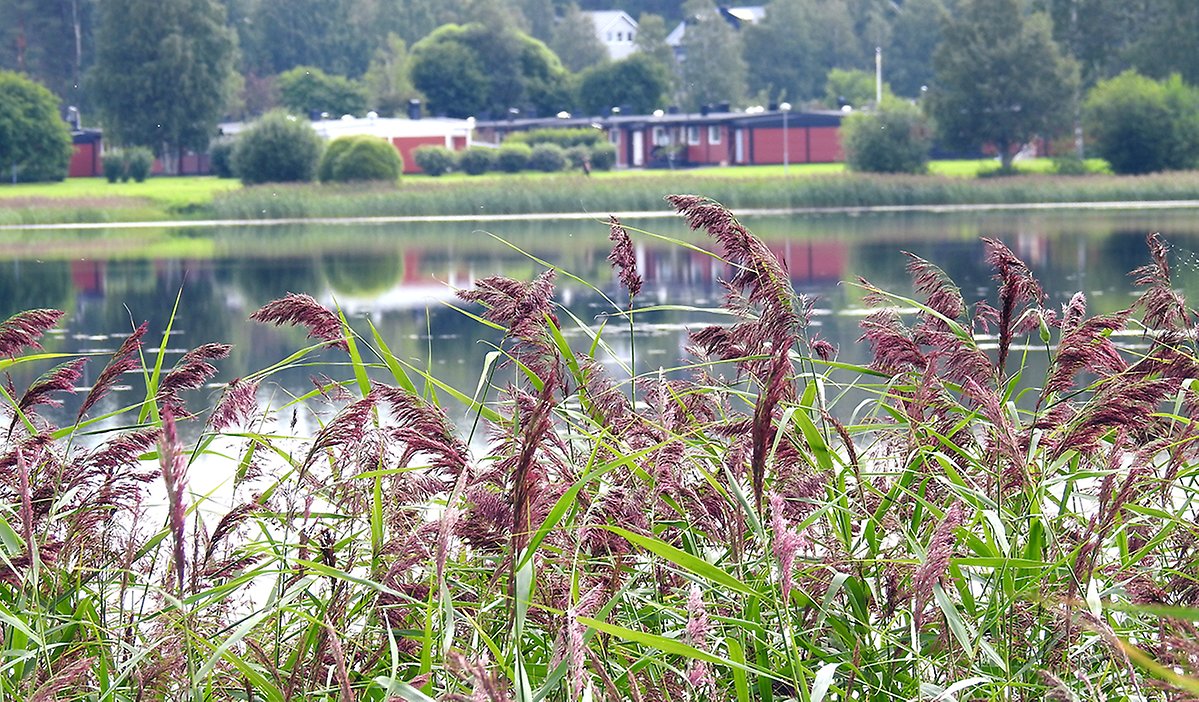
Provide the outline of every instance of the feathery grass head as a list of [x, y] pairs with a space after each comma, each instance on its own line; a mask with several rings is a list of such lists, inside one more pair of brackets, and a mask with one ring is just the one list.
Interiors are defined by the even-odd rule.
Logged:
[[65, 314], [63, 311], [51, 309], [36, 309], [16, 313], [0, 324], [0, 356], [14, 358], [25, 348], [40, 349], [39, 339], [59, 322]]
[[342, 325], [338, 316], [320, 304], [308, 294], [289, 293], [285, 296], [270, 302], [249, 316], [251, 320], [277, 325], [303, 326], [309, 330], [308, 337], [325, 341], [343, 350], [348, 349], [343, 333]]

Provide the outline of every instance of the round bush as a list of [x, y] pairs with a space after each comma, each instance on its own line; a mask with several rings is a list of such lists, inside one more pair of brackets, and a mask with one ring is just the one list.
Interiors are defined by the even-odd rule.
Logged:
[[234, 147], [234, 141], [225, 138], [224, 140], [216, 141], [211, 145], [209, 150], [210, 168], [211, 172], [219, 178], [231, 178], [235, 175], [233, 170], [232, 161], [232, 155]]
[[610, 171], [616, 163], [617, 153], [617, 149], [615, 145], [606, 142], [597, 145], [592, 149], [591, 156], [592, 170]]
[[416, 166], [425, 174], [436, 177], [451, 171], [455, 162], [455, 155], [453, 151], [447, 148], [440, 146], [427, 145], [416, 148], [412, 153]]
[[932, 142], [932, 129], [919, 108], [901, 100], [886, 100], [873, 112], [856, 112], [844, 120], [841, 129], [842, 140], [847, 162], [851, 170], [862, 172], [901, 173], [925, 173]]
[[566, 165], [566, 152], [562, 147], [551, 143], [542, 143], [533, 147], [529, 163], [530, 169], [546, 172], [553, 172], [563, 170]]
[[313, 181], [323, 146], [320, 138], [308, 123], [276, 110], [263, 116], [238, 138], [233, 154], [234, 170], [246, 185], [271, 182]]
[[567, 161], [572, 169], [578, 169], [583, 168], [585, 162], [590, 164], [591, 148], [585, 145], [578, 145], [567, 148], [565, 154]]
[[318, 169], [318, 177], [323, 182], [384, 181], [394, 182], [399, 179], [403, 169], [403, 161], [396, 148], [386, 140], [371, 135], [356, 135], [336, 139], [328, 145], [320, 161]]
[[47, 181], [61, 181], [67, 176], [73, 151], [71, 134], [68, 125], [61, 118], [58, 111], [58, 100], [48, 89], [18, 73], [0, 70], [0, 168], [6, 181], [14, 176], [22, 182]]
[[144, 182], [151, 173], [154, 161], [154, 155], [147, 147], [135, 147], [125, 152], [125, 166], [127, 175], [136, 182]]
[[115, 151], [109, 151], [102, 156], [102, 167], [104, 175], [109, 183], [115, 183], [119, 181], [127, 180], [126, 162], [122, 153]]
[[458, 168], [469, 175], [480, 175], [485, 173], [493, 167], [495, 153], [493, 149], [478, 146], [468, 148], [460, 153], [458, 157]]
[[498, 170], [509, 173], [514, 173], [527, 169], [532, 152], [532, 148], [522, 143], [505, 143], [496, 151], [495, 162]]
[[1084, 125], [1098, 155], [1107, 160], [1114, 172], [1120, 174], [1136, 174], [1192, 168], [1199, 162], [1199, 93], [1176, 75], [1162, 83], [1129, 70], [1115, 77], [1098, 83], [1089, 93], [1084, 104]]

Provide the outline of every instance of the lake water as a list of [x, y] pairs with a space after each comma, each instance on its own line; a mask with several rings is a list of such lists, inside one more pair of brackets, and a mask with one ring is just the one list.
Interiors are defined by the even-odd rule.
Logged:
[[[325, 303], [340, 305], [360, 330], [368, 317], [397, 355], [470, 392], [491, 348], [476, 339], [489, 337], [476, 322], [452, 308], [454, 289], [491, 274], [528, 279], [544, 269], [530, 255], [590, 282], [614, 301], [625, 297], [606, 261], [608, 227], [600, 221], [538, 221], [534, 222], [273, 226], [170, 229], [0, 231], [0, 315], [40, 306], [67, 310], [64, 326], [45, 342], [47, 351], [111, 352], [138, 322], [150, 321], [147, 348], [158, 348], [177, 296], [181, 297], [168, 349], [168, 367], [186, 349], [211, 341], [235, 345], [216, 380], [227, 381], [275, 363], [306, 343], [303, 331], [270, 327], [246, 321], [255, 308], [287, 292], [306, 292]], [[1199, 300], [1199, 213], [1190, 210], [1080, 211], [933, 214], [919, 213], [744, 218], [744, 222], [786, 262], [795, 290], [819, 298], [813, 325], [839, 348], [842, 361], [865, 362], [869, 350], [857, 342], [861, 291], [843, 283], [861, 276], [886, 289], [909, 292], [902, 249], [939, 263], [959, 284], [969, 302], [981, 298], [990, 289], [980, 236], [1002, 238], [1039, 276], [1056, 306], [1080, 289], [1089, 295], [1092, 311], [1112, 311], [1128, 305], [1132, 291], [1127, 271], [1147, 261], [1143, 236], [1160, 230], [1174, 247], [1178, 286]], [[646, 288], [638, 305], [718, 306], [726, 267], [709, 256], [632, 231]], [[698, 312], [670, 309], [648, 314], [635, 348], [639, 372], [676, 364], [687, 343], [686, 327], [719, 318]], [[591, 323], [614, 311], [602, 294], [560, 274], [557, 299], [579, 317]], [[274, 376], [276, 397], [309, 392], [315, 374], [346, 378], [345, 368], [314, 366], [293, 367]], [[713, 248], [703, 235], [689, 233], [678, 219], [626, 221], [627, 225]], [[614, 353], [628, 358], [629, 341], [621, 323], [609, 328]], [[16, 373], [18, 388], [45, 368]], [[90, 372], [99, 373], [105, 359], [95, 359]], [[324, 357], [335, 362], [344, 358], [328, 351]], [[215, 391], [196, 402], [212, 401]]]

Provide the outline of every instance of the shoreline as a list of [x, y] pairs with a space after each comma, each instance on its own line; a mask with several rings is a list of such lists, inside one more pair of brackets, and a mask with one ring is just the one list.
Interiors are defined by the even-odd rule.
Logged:
[[[302, 224], [345, 225], [358, 224], [436, 223], [507, 221], [593, 220], [603, 222], [610, 214], [622, 219], [652, 219], [673, 218], [679, 216], [672, 210], [614, 212], [602, 215], [588, 212], [563, 213], [419, 215], [340, 217], [304, 217], [253, 219], [244, 218], [191, 220], [182, 219], [151, 221], [21, 224], [1, 224], [0, 231], [42, 231], [124, 229], [168, 229], [264, 226], [284, 226]], [[1107, 210], [1119, 211], [1199, 209], [1199, 199], [1179, 200], [1091, 201], [1008, 203], [977, 203], [778, 208], [731, 208], [738, 217], [812, 215], [844, 215], [922, 213], [931, 214], [1000, 211]]]

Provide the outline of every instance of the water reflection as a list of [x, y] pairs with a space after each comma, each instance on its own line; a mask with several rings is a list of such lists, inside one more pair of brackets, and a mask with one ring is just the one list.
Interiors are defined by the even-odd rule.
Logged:
[[[287, 292], [308, 292], [323, 302], [340, 305], [363, 332], [368, 317], [396, 354], [459, 388], [474, 389], [484, 357], [497, 337], [449, 306], [455, 288], [469, 286], [476, 278], [500, 274], [527, 280], [542, 270], [541, 258], [596, 286], [598, 291], [565, 275], [559, 276], [559, 300], [583, 321], [594, 322], [624, 304], [624, 295], [608, 265], [607, 227], [601, 222], [499, 222], [485, 227], [467, 224], [335, 225], [147, 231], [3, 233], [0, 251], [0, 315], [39, 306], [67, 309], [66, 332], [47, 341], [48, 351], [111, 351], [137, 322], [149, 321], [148, 348], [157, 348], [180, 295], [168, 365], [185, 349], [214, 340], [235, 344], [232, 357], [219, 365], [223, 382], [272, 364], [306, 343], [303, 332], [248, 323], [247, 316], [264, 303]], [[1057, 304], [1079, 289], [1089, 293], [1093, 312], [1113, 311], [1127, 305], [1131, 291], [1127, 271], [1146, 261], [1144, 233], [1160, 229], [1174, 245], [1180, 263], [1178, 284], [1194, 298], [1199, 292], [1193, 252], [1199, 245], [1199, 224], [1189, 210], [1138, 212], [931, 214], [750, 218], [745, 221], [785, 263], [797, 291], [819, 298], [816, 330], [839, 347], [844, 361], [863, 362], [868, 351], [855, 343], [862, 291], [849, 283], [860, 276], [903, 295], [911, 291], [900, 250], [909, 250], [942, 266], [955, 278], [969, 302], [989, 294], [991, 273], [984, 264], [980, 235], [1001, 238], [1034, 269]], [[647, 284], [640, 305], [716, 306], [721, 296], [718, 281], [730, 274], [723, 262], [703, 252], [633, 232], [639, 266]], [[668, 308], [643, 316], [652, 326], [636, 341], [639, 372], [675, 364], [686, 343], [685, 326], [714, 318], [680, 308]], [[710, 242], [673, 219], [627, 223], [708, 248]], [[307, 392], [320, 368], [300, 366], [275, 377], [291, 395]], [[633, 354], [622, 324], [611, 325], [612, 351], [625, 362]]]

